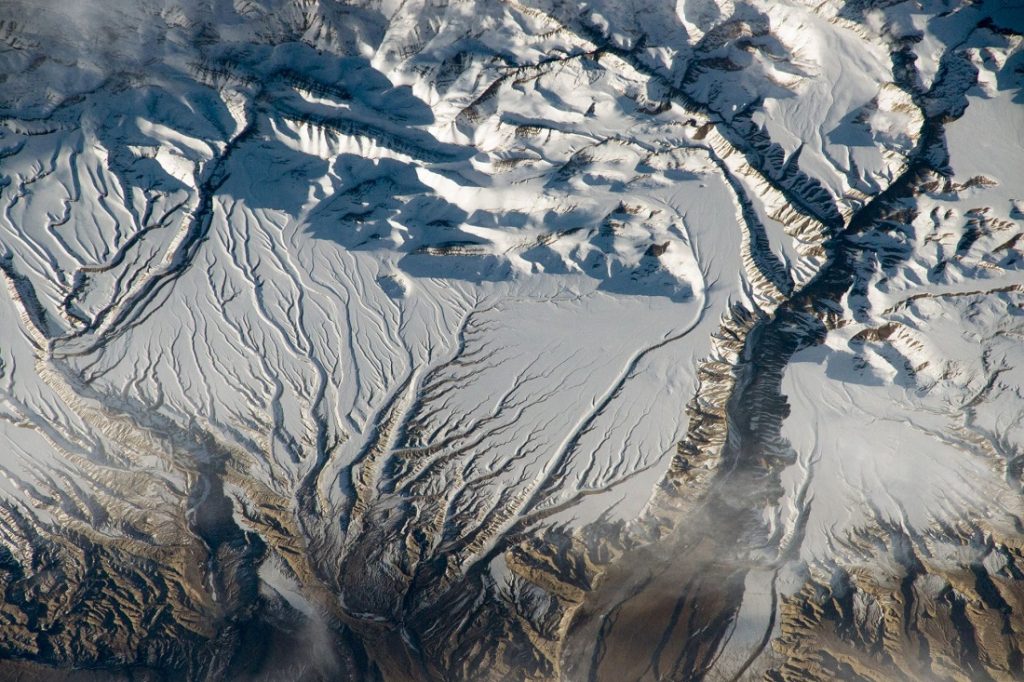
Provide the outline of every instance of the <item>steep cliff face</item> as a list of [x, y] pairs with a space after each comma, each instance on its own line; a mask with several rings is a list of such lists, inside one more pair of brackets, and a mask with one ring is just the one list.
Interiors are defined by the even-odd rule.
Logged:
[[1024, 443], [1022, 95], [1024, 8], [1008, 3], [682, 1], [678, 3], [205, 1], [13, 2], [0, 9], [0, 515], [0, 672], [28, 679], [767, 680], [1018, 679], [1024, 674], [1021, 497]]

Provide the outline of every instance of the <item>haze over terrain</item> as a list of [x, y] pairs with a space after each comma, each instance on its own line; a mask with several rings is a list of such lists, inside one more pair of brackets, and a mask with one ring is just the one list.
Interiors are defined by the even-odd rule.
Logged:
[[1024, 670], [1024, 1], [958, 0], [371, 0], [5, 0], [0, 6], [0, 604], [0, 678], [27, 680], [1019, 680]]

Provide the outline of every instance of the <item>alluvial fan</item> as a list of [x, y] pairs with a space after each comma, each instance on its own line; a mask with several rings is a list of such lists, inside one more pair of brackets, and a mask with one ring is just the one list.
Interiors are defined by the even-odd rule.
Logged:
[[0, 11], [0, 451], [0, 678], [26, 680], [1024, 680], [1024, 2], [1013, 0], [114, 0], [4, 0]]

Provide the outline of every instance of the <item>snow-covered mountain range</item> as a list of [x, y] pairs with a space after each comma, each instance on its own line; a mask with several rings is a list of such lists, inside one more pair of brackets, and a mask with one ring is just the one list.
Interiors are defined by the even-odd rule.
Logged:
[[371, 0], [5, 0], [0, 6], [0, 611], [0, 677], [15, 679], [364, 680], [1015, 680], [1024, 673], [1024, 3], [1013, 0]]

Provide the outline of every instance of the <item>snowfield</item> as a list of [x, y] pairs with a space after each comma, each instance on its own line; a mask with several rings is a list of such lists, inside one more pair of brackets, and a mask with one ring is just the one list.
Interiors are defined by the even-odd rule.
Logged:
[[0, 621], [0, 676], [42, 679], [127, 679], [136, 672], [174, 679], [651, 679], [1015, 679], [1022, 675], [1024, 454], [1024, 107], [1024, 6], [1017, 2], [685, 0], [677, 2], [211, 0], [60, 3], [12, 0], [0, 8]]

